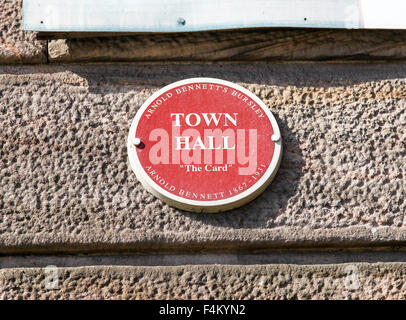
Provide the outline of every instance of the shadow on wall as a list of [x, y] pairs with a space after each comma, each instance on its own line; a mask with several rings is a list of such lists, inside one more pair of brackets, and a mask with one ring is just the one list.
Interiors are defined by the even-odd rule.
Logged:
[[[133, 90], [145, 88], [158, 89], [173, 82], [184, 79], [196, 77], [209, 77], [227, 80], [232, 82], [256, 85], [287, 87], [291, 86], [299, 88], [306, 87], [317, 89], [324, 89], [355, 85], [367, 82], [406, 78], [406, 64], [397, 62], [375, 63], [340, 63], [318, 62], [316, 69], [312, 63], [277, 63], [263, 62], [195, 63], [191, 64], [179, 62], [167, 63], [124, 63], [91, 65], [87, 64], [52, 64], [35, 66], [36, 73], [53, 75], [66, 72], [70, 74], [69, 78], [64, 77], [61, 81], [74, 85], [87, 85], [90, 93], [105, 95], [107, 94], [126, 93]], [[32, 66], [22, 66], [17, 69], [13, 69], [12, 74], [32, 74]], [[8, 73], [7, 69], [12, 67], [4, 66], [2, 73]]]
[[284, 213], [290, 202], [297, 192], [297, 189], [302, 172], [302, 168], [304, 164], [300, 147], [299, 142], [283, 121], [275, 114], [274, 115], [280, 128], [283, 139], [283, 153], [280, 167], [277, 174], [274, 179], [264, 192], [251, 202], [239, 208], [224, 212], [211, 214], [193, 213], [183, 211], [184, 215], [194, 220], [217, 227], [243, 228], [248, 229], [253, 228], [270, 228], [274, 227], [274, 222], [280, 213]]

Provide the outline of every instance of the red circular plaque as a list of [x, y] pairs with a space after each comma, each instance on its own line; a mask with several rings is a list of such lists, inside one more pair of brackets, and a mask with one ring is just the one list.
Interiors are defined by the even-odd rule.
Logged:
[[194, 78], [173, 83], [163, 88], [151, 96], [142, 106], [134, 118], [128, 137], [128, 148], [130, 164], [137, 177], [149, 191], [169, 204], [188, 211], [209, 212], [217, 212], [232, 209], [247, 203], [261, 193], [271, 181], [275, 175], [280, 163], [282, 147], [280, 132], [276, 121], [272, 114], [262, 101], [251, 92], [236, 84], [222, 80], [210, 78]]

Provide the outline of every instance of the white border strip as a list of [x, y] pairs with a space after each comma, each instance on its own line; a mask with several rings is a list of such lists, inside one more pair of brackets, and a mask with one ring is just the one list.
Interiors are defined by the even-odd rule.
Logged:
[[406, 21], [404, 17], [406, 10], [406, 0], [249, 0], [145, 0], [23, 0], [23, 28], [27, 30], [57, 32], [177, 32], [266, 27], [336, 28], [397, 29], [406, 29]]
[[405, 16], [406, 12], [406, 0], [360, 0], [360, 8], [362, 15], [364, 28], [383, 29], [406, 29], [406, 20]]
[[[219, 0], [88, 0], [23, 0], [23, 26], [25, 30], [64, 32], [176, 32], [230, 29], [268, 27], [339, 28], [362, 28], [362, 19], [360, 13], [360, 0]], [[367, 13], [371, 2], [373, 18], [378, 11], [382, 15], [382, 9], [387, 9], [388, 1], [380, 1], [380, 7], [377, 0], [365, 0], [361, 2]], [[391, 26], [406, 27], [405, 19], [400, 19], [397, 24], [386, 18], [384, 23], [391, 22]], [[391, 12], [396, 12], [398, 18], [404, 12], [395, 6]], [[402, 1], [391, 0], [390, 2], [404, 8]]]

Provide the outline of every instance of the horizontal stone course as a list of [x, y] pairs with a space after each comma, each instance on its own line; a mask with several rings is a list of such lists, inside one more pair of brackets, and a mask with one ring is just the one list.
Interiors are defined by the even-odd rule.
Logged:
[[391, 60], [404, 59], [406, 55], [406, 32], [402, 30], [344, 30], [322, 29], [291, 29], [270, 28], [259, 29], [163, 34], [110, 34], [110, 36], [87, 33], [41, 33], [39, 37], [50, 38], [62, 38], [49, 41], [49, 58], [51, 62], [117, 61], [210, 61], [228, 60], [235, 61], [288, 60]]
[[[249, 64], [89, 65], [73, 65], [22, 67], [0, 67], [0, 208], [0, 253], [31, 252], [146, 251], [257, 250], [273, 247], [361, 246], [403, 245], [406, 239], [405, 201], [406, 147], [406, 67], [401, 64], [286, 64]], [[209, 76], [237, 82], [258, 95], [275, 115], [281, 128], [284, 152], [280, 169], [274, 181], [260, 197], [240, 209], [218, 214], [196, 214], [173, 209], [145, 191], [129, 167], [127, 158], [126, 141], [130, 124], [137, 110], [148, 97], [162, 86], [181, 79], [198, 76]]]
[[[406, 267], [404, 263], [384, 263], [364, 264], [342, 264], [317, 266], [277, 265], [229, 266], [225, 265], [203, 266], [147, 267], [101, 266], [51, 269], [39, 268], [0, 269], [0, 298], [5, 299], [406, 299]], [[57, 278], [58, 282], [53, 281]]]

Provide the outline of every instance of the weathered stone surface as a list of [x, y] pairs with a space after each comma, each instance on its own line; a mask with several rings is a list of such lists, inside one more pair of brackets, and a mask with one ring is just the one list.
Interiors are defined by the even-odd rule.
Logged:
[[404, 59], [406, 55], [406, 32], [401, 30], [339, 30], [317, 29], [267, 29], [261, 30], [226, 31], [171, 34], [146, 34], [109, 37], [93, 37], [89, 34], [62, 33], [60, 37], [89, 37], [64, 40], [54, 40], [49, 42], [49, 60], [56, 62], [101, 61], [194, 61], [245, 60], [249, 61], [264, 60], [319, 60], [342, 59], [360, 60], [367, 59]]
[[46, 41], [42, 41], [36, 40], [36, 32], [22, 31], [22, 0], [2, 0], [0, 3], [0, 64], [38, 63], [46, 63]]
[[[42, 268], [0, 269], [0, 298], [5, 299], [406, 299], [406, 265], [402, 263], [380, 263], [378, 264], [349, 264], [318, 266], [277, 265], [255, 266], [227, 266], [223, 265], [209, 266], [147, 267], [114, 267], [108, 266], [68, 268], [58, 268], [58, 289], [46, 289], [46, 278], [55, 273], [48, 273]], [[53, 284], [51, 276], [47, 282]]]
[[[347, 246], [400, 244], [406, 241], [405, 195], [406, 153], [406, 64], [260, 64], [245, 64], [145, 65], [1, 67], [0, 72], [0, 237], [1, 252], [26, 252], [146, 250], [237, 250], [283, 246]], [[234, 211], [217, 214], [186, 213], [169, 207], [144, 190], [129, 167], [127, 160], [126, 139], [130, 124], [137, 110], [149, 95], [165, 84], [181, 79], [198, 76], [210, 76], [240, 83], [263, 99], [277, 118], [282, 132], [284, 153], [279, 174], [263, 195], [248, 205]]]

